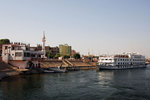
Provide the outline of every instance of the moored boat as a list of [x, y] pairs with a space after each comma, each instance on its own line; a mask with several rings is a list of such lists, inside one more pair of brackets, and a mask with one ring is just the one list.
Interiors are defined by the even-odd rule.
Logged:
[[56, 67], [44, 68], [43, 71], [45, 73], [64, 73], [69, 71], [65, 68], [60, 66]]
[[111, 70], [126, 69], [141, 68], [142, 68], [146, 67], [145, 58], [144, 56], [134, 53], [128, 53], [126, 54], [122, 54], [111, 56], [101, 56], [99, 57], [98, 66], [99, 70]]

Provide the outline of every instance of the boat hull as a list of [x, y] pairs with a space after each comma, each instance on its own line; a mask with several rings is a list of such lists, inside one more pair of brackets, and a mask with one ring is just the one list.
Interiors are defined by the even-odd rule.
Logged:
[[145, 68], [147, 66], [145, 65], [137, 65], [123, 66], [106, 66], [98, 65], [98, 69], [101, 70], [115, 70], [128, 69], [132, 69], [141, 68]]

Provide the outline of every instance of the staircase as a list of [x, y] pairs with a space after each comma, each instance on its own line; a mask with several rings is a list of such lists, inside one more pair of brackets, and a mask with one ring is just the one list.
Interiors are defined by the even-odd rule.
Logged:
[[66, 63], [70, 66], [73, 67], [74, 66], [69, 60], [65, 59]]
[[62, 60], [62, 63], [65, 65], [62, 67], [68, 67], [70, 65], [64, 60]]

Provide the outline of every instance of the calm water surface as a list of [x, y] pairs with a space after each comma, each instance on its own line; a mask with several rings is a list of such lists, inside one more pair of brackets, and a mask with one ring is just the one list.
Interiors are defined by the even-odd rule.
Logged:
[[0, 100], [150, 100], [150, 67], [146, 67], [148, 68], [138, 69], [121, 70], [111, 71], [100, 71], [98, 72], [94, 70], [79, 71], [66, 73], [56, 74], [44, 74], [28, 75], [12, 77], [4, 80], [0, 82]]

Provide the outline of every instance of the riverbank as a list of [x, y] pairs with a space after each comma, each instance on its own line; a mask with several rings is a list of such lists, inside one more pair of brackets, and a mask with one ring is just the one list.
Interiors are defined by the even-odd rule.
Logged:
[[[23, 74], [27, 75], [25, 74], [37, 74], [37, 73], [39, 74], [44, 73], [43, 70], [43, 69], [48, 68], [52, 68], [56, 67], [61, 66], [67, 69], [68, 69], [68, 71], [86, 70], [92, 69], [96, 69], [96, 63], [89, 62], [91, 63], [80, 61], [82, 60], [43, 60], [45, 61], [40, 61], [40, 68], [28, 69], [19, 69], [18, 70], [19, 66], [23, 66], [25, 64], [23, 63], [18, 63], [14, 61], [14, 63], [9, 64], [3, 63], [5, 62], [0, 61], [0, 80], [4, 79], [5, 78], [17, 75]], [[13, 64], [15, 65], [11, 65]]]
[[0, 61], [0, 81], [5, 78], [12, 76], [19, 75], [20, 73], [21, 72], [17, 71], [18, 70], [14, 67], [10, 65]]

